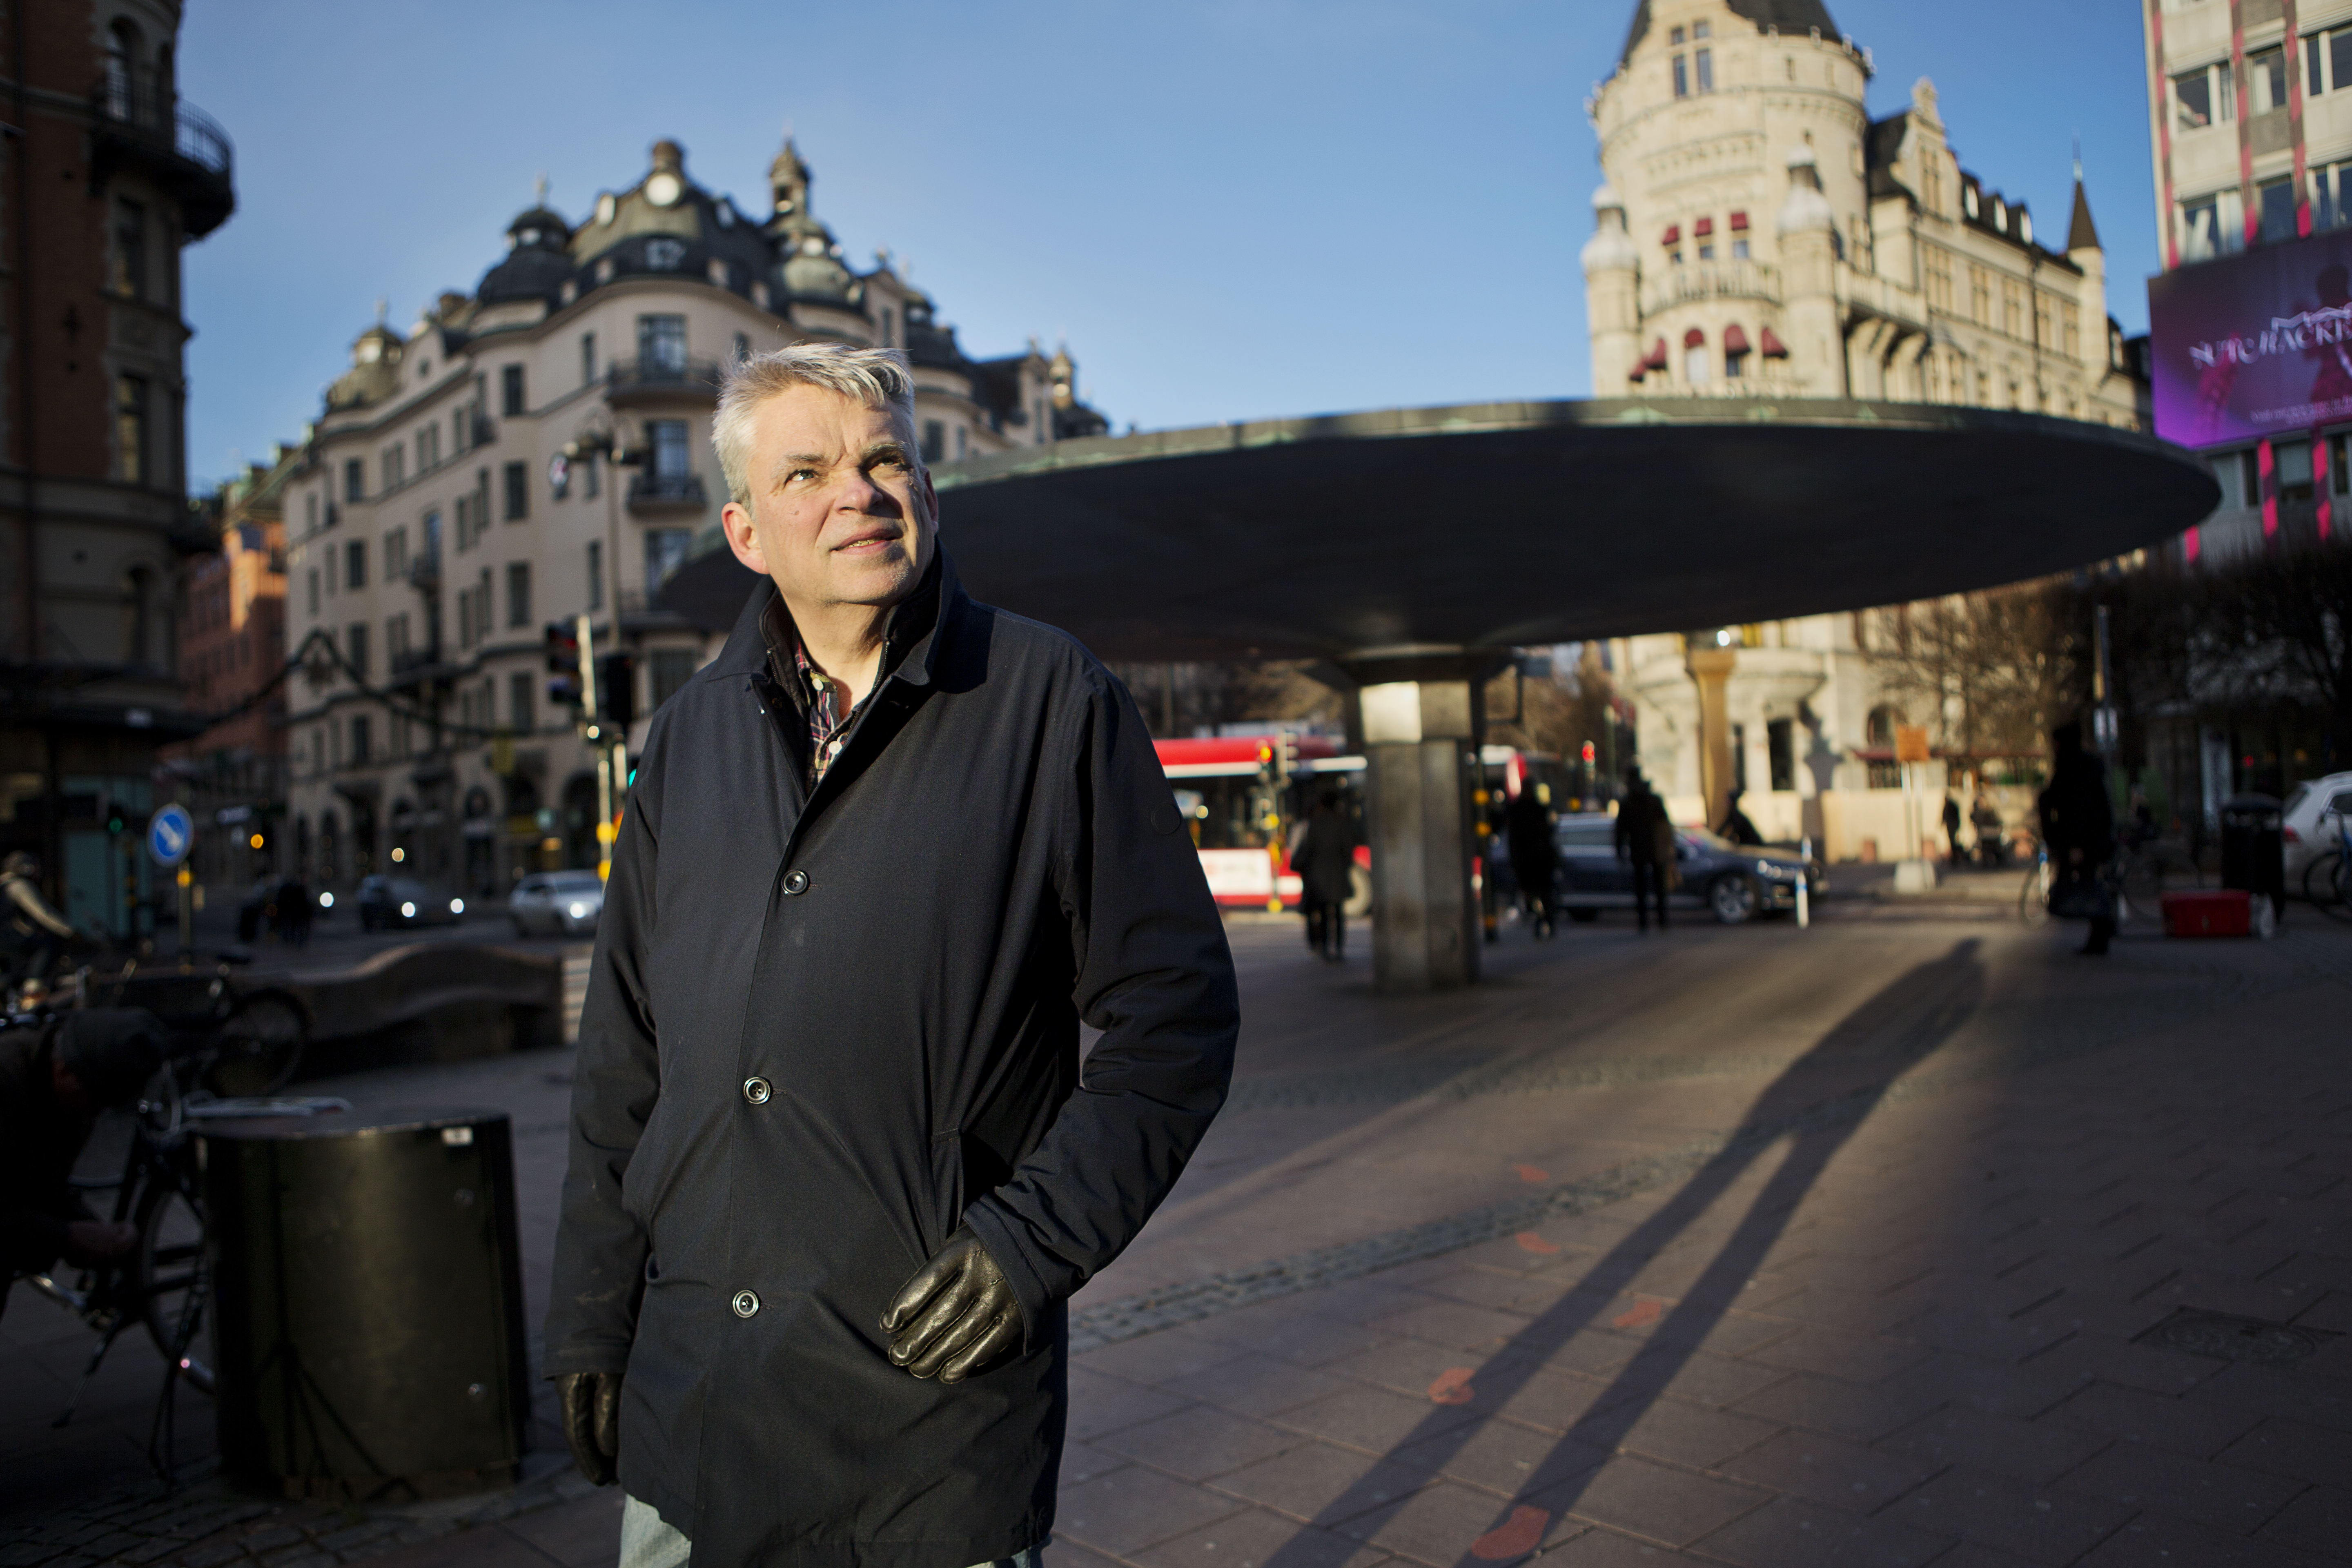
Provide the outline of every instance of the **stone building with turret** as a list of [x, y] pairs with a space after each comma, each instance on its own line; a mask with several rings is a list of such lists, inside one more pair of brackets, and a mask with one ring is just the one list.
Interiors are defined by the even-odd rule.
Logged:
[[587, 615], [597, 657], [625, 653], [633, 707], [632, 752], [652, 713], [716, 648], [660, 600], [666, 576], [717, 540], [725, 489], [708, 439], [723, 363], [753, 351], [811, 340], [904, 348], [915, 369], [917, 439], [933, 464], [1104, 432], [1108, 422], [1082, 402], [1067, 352], [973, 359], [901, 267], [885, 256], [860, 270], [812, 208], [809, 167], [788, 141], [754, 212], [694, 181], [680, 146], [663, 140], [635, 185], [601, 194], [577, 223], [539, 200], [507, 227], [507, 251], [469, 294], [444, 293], [404, 332], [380, 320], [360, 334], [283, 484], [288, 647], [306, 659], [289, 694], [288, 868], [331, 888], [373, 872], [405, 873], [468, 897], [502, 894], [526, 869], [596, 864], [596, 761], [568, 710], [548, 700], [545, 626]]
[[[1617, 68], [1587, 102], [1602, 167], [1594, 235], [1583, 250], [1594, 395], [1881, 400], [2017, 410], [2139, 429], [2146, 419], [2146, 390], [2106, 305], [2105, 259], [2079, 169], [2060, 250], [2037, 238], [2032, 212], [1959, 161], [1934, 85], [1921, 77], [1904, 110], [1873, 121], [1864, 96], [1875, 68], [1870, 51], [1841, 33], [1822, 0], [1640, 0]], [[1940, 748], [1948, 714], [1907, 711], [1874, 672], [1865, 616], [1820, 616], [1683, 637], [1637, 637], [1618, 651], [1620, 684], [1635, 704], [1643, 762], [1682, 820], [1720, 820], [1732, 793], [1769, 837], [1824, 838], [1833, 855], [1911, 853], [1927, 835], [1902, 815], [1891, 749], [1895, 723], [1924, 723]], [[1727, 664], [1728, 770], [1699, 742], [1699, 664]], [[1889, 498], [1889, 526], [1899, 526], [1899, 498]], [[1963, 768], [1992, 760], [1952, 757]]]

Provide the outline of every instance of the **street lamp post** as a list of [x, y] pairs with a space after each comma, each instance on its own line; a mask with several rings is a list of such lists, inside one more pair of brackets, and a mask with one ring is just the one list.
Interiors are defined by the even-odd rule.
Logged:
[[[596, 747], [599, 806], [597, 835], [599, 878], [608, 878], [615, 837], [615, 804], [625, 796], [628, 774], [626, 729], [606, 721], [594, 668], [592, 617], [584, 614], [579, 618], [586, 738]], [[616, 652], [621, 646], [622, 587], [618, 510], [619, 469], [638, 466], [644, 459], [643, 445], [630, 442], [625, 427], [616, 427], [599, 413], [562, 450], [567, 458], [576, 463], [583, 454], [603, 460], [607, 469], [605, 488], [607, 503], [606, 573], [609, 579], [611, 641]]]

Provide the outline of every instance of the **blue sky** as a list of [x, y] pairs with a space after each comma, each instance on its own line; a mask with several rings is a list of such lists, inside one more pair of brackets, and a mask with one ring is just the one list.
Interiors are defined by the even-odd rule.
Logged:
[[[789, 124], [816, 176], [813, 204], [861, 266], [887, 244], [978, 355], [1067, 338], [1087, 395], [1124, 430], [1370, 407], [1588, 393], [1580, 248], [1590, 232], [1598, 154], [1582, 100], [1614, 65], [1633, 0], [1165, 0], [1152, 6], [1073, 0], [857, 6], [757, 4], [747, 0], [404, 1], [394, 8], [312, 0], [191, 6], [182, 40], [182, 89], [236, 141], [239, 212], [186, 255], [191, 474], [215, 479], [299, 432], [382, 296], [400, 326], [443, 288], [472, 289], [542, 173], [553, 205], [577, 221], [600, 190], [633, 185], [658, 136], [683, 142], [691, 176], [758, 211], [766, 168]], [[2063, 235], [2076, 134], [2109, 263], [2110, 308], [2130, 331], [2145, 330], [2144, 277], [2156, 267], [2139, 18], [2133, 0], [1979, 0], [1964, 9], [1911, 0], [1829, 0], [1839, 24], [1875, 54], [1873, 114], [1893, 112], [1928, 73], [1961, 162]]]

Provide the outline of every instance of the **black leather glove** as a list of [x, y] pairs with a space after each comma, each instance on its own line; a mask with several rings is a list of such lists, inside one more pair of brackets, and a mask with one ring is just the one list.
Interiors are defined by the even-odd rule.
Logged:
[[562, 1373], [556, 1377], [563, 1431], [579, 1471], [593, 1484], [601, 1488], [616, 1480], [617, 1411], [623, 1374], [617, 1373]]
[[882, 1331], [892, 1335], [889, 1359], [920, 1379], [937, 1375], [943, 1385], [959, 1383], [1023, 1341], [1024, 1330], [1020, 1306], [1011, 1284], [974, 1235], [960, 1226], [934, 1257], [906, 1283], [880, 1321]]

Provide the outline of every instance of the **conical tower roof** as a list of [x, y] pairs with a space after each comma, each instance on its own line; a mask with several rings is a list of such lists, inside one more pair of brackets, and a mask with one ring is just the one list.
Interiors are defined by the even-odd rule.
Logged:
[[2069, 253], [2084, 249], [2102, 249], [2084, 186], [2078, 173], [2074, 184], [2072, 212], [2066, 248]]

